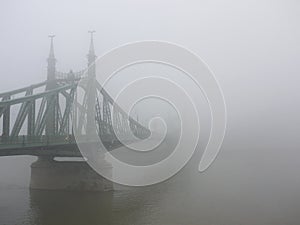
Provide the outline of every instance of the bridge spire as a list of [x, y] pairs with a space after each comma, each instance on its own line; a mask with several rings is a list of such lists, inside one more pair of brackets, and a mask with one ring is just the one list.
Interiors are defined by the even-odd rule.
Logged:
[[94, 54], [95, 50], [94, 52], [94, 45], [93, 36], [95, 32], [93, 29], [92, 31], [88, 31], [91, 35], [90, 41], [89, 54]]
[[87, 56], [88, 60], [88, 82], [87, 87], [88, 91], [87, 98], [87, 114], [86, 131], [87, 135], [91, 137], [93, 133], [93, 127], [95, 123], [95, 117], [94, 113], [96, 96], [97, 95], [95, 83], [96, 75], [96, 68], [95, 63], [96, 57], [95, 53], [94, 46], [93, 36], [95, 32], [96, 31], [92, 30], [87, 32], [90, 33], [90, 42], [89, 51]]
[[47, 73], [47, 80], [50, 81], [55, 79], [55, 75], [56, 67], [55, 69], [56, 64], [56, 60], [54, 54], [53, 40], [55, 36], [56, 35], [49, 35], [49, 37], [51, 40], [50, 44], [50, 48], [49, 55], [47, 60], [48, 64]]
[[[49, 55], [47, 60], [48, 64], [47, 71], [47, 79], [46, 90], [51, 90], [56, 88], [55, 73], [56, 75], [56, 60], [54, 54], [53, 40], [55, 36], [56, 35], [49, 35], [50, 41], [50, 48]], [[57, 109], [55, 105], [53, 105], [51, 99], [49, 98], [48, 97], [47, 102], [48, 115], [46, 118], [45, 133], [47, 136], [51, 136], [55, 135], [56, 123], [56, 113]]]
[[92, 31], [87, 31], [89, 32], [91, 36], [90, 37], [90, 41], [89, 52], [87, 56], [88, 60], [88, 75], [91, 76], [95, 77], [96, 75], [96, 69], [94, 63], [96, 59], [96, 57], [94, 47], [94, 43], [93, 36], [95, 32], [94, 30], [90, 30]]

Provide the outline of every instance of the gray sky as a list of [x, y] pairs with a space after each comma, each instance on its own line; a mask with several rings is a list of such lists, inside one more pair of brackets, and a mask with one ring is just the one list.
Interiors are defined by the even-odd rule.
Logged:
[[122, 1], [62, 1], [58, 0], [44, 1], [12, 1], [2, 1], [0, 12], [0, 27], [1, 31], [0, 44], [0, 71], [1, 77], [0, 88], [1, 92], [21, 87], [44, 80], [46, 76], [46, 60], [49, 49], [48, 34], [56, 34], [55, 43], [55, 54], [58, 61], [57, 69], [61, 71], [78, 70], [86, 66], [86, 56], [88, 48], [89, 38], [87, 31], [91, 29], [96, 30], [95, 40], [96, 52], [98, 56], [111, 49], [131, 41], [154, 39], [177, 43], [190, 49], [199, 55], [210, 66], [220, 83], [224, 92], [228, 111], [229, 132], [234, 132], [247, 138], [259, 136], [266, 142], [282, 139], [280, 143], [298, 144], [300, 106], [298, 86], [300, 82], [299, 48], [299, 30], [300, 12], [299, 1], [294, 0], [284, 1], [215, 1], [142, 1], [138, 0]]

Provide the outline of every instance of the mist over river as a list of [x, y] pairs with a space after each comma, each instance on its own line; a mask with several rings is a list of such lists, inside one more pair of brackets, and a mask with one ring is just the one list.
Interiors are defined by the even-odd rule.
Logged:
[[[284, 153], [279, 149], [256, 149], [244, 146], [239, 148], [231, 147], [229, 142], [225, 142], [221, 152], [214, 164], [202, 174], [197, 171], [200, 153], [197, 153], [186, 167], [172, 178], [162, 183], [146, 187], [135, 188], [115, 185], [115, 191], [99, 193], [95, 192], [78, 192], [29, 190], [30, 172], [30, 164], [36, 159], [32, 157], [4, 157], [0, 158], [1, 169], [0, 174], [0, 220], [3, 225], [21, 224], [36, 225], [133, 225], [197, 225], [220, 224], [241, 225], [283, 224], [296, 225], [300, 220], [299, 210], [300, 206], [300, 176], [297, 169], [299, 165], [296, 158], [289, 157], [296, 152], [292, 149], [285, 149]], [[15, 172], [7, 175], [11, 169]]]

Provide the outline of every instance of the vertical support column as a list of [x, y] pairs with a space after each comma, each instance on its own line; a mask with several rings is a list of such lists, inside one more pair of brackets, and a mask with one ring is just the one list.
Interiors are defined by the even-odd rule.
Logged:
[[34, 135], [35, 125], [35, 100], [33, 100], [30, 104], [28, 111], [28, 118], [27, 133], [29, 137], [32, 137]]
[[54, 106], [55, 110], [55, 115], [53, 123], [55, 123], [54, 135], [57, 134], [58, 134], [59, 126], [59, 114], [58, 116], [59, 112], [59, 94], [58, 92], [55, 96], [55, 102]]
[[95, 120], [96, 114], [95, 110], [96, 100], [96, 93], [95, 78], [93, 77], [89, 77], [89, 79], [87, 87], [87, 99], [86, 97], [87, 105], [87, 119], [86, 134], [89, 136], [93, 135], [95, 133], [95, 129], [92, 128], [95, 127]]
[[[77, 127], [78, 123], [78, 109], [77, 104], [78, 100], [77, 95], [77, 91], [75, 91], [74, 96], [73, 112], [73, 114], [72, 123], [71, 123], [74, 130], [77, 130], [78, 126]], [[73, 130], [72, 131], [73, 133]]]
[[[2, 136], [4, 140], [4, 141], [8, 141], [10, 132], [10, 105], [7, 105], [5, 111], [4, 109], [3, 118], [3, 132]], [[10, 96], [9, 96], [5, 98], [5, 100], [9, 100], [10, 98]]]
[[111, 114], [108, 101], [106, 96], [104, 94], [103, 96], [103, 121], [105, 125], [105, 134], [110, 134], [111, 129], [110, 128], [110, 112]]

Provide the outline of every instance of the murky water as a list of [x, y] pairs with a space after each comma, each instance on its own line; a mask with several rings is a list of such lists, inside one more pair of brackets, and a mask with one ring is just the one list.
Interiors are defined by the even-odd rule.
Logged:
[[[18, 176], [23, 175], [18, 180], [22, 184], [14, 184], [13, 174], [4, 177], [5, 172], [1, 171], [0, 206], [0, 225], [7, 225], [20, 224], [31, 225], [158, 225], [247, 225], [261, 225], [265, 224], [292, 225], [300, 224], [300, 176], [298, 172], [299, 165], [297, 159], [292, 159], [288, 153], [284, 155], [274, 149], [270, 152], [262, 150], [263, 154], [251, 153], [251, 151], [223, 151], [211, 168], [204, 173], [197, 173], [197, 165], [199, 158], [195, 157], [187, 167], [174, 177], [163, 183], [143, 188], [132, 188], [117, 186], [115, 191], [103, 193], [91, 193], [44, 191], [29, 191], [25, 183], [29, 181], [29, 162], [35, 159], [21, 157], [12, 159], [12, 163], [7, 163], [9, 158], [1, 158], [2, 167], [6, 165], [7, 170], [17, 166]], [[25, 161], [24, 168], [17, 164]]]

